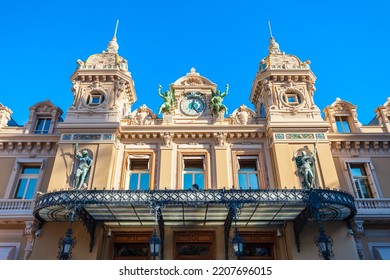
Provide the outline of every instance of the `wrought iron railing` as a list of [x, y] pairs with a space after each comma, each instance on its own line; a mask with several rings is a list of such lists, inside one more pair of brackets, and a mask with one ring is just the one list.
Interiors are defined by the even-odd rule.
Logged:
[[4, 211], [26, 211], [31, 210], [32, 213], [32, 211], [34, 207], [34, 200], [30, 199], [0, 199], [0, 214]]

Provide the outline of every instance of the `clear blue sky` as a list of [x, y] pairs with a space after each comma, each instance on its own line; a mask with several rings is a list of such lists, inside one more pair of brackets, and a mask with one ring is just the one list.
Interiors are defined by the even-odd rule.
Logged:
[[390, 93], [390, 41], [389, 0], [355, 1], [287, 1], [235, 0], [213, 1], [209, 0], [191, 1], [127, 1], [123, 0], [109, 1], [39, 1], [26, 1], [2, 0], [0, 11], [0, 52], [2, 56], [0, 102], [13, 110], [13, 118], [21, 125], [27, 121], [29, 112], [28, 107], [38, 102], [49, 99], [65, 112], [72, 102], [71, 82], [69, 78], [75, 69], [77, 59], [86, 60], [89, 55], [103, 51], [113, 35], [116, 19], [120, 20], [118, 32], [119, 54], [127, 59], [133, 77], [138, 98], [133, 110], [144, 104], [157, 112], [161, 101], [157, 94], [157, 88], [160, 83], [165, 91], [177, 78], [186, 74], [194, 66], [202, 76], [207, 77], [222, 89], [227, 83], [231, 86], [225, 101], [230, 113], [243, 103], [253, 108], [249, 101], [250, 91], [260, 60], [267, 55], [269, 36], [267, 21], [271, 21], [273, 34], [282, 51], [297, 55], [302, 61], [311, 60], [311, 69], [317, 77], [315, 101], [321, 110], [339, 97], [358, 106], [358, 118], [364, 125], [374, 117], [374, 109], [385, 102]]

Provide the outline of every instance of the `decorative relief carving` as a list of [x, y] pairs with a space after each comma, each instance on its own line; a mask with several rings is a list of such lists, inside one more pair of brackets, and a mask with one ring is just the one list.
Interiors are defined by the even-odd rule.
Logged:
[[0, 156], [21, 156], [26, 157], [47, 156], [51, 156], [55, 155], [57, 146], [57, 142], [4, 142], [0, 143]]
[[161, 137], [163, 141], [163, 146], [168, 147], [170, 147], [172, 144], [172, 142], [174, 134], [170, 132], [163, 132], [165, 133], [161, 134]]
[[187, 78], [181, 82], [181, 85], [187, 85], [185, 86], [190, 85], [190, 86], [193, 85], [203, 85], [203, 82], [201, 78], [197, 77], [189, 77]]
[[256, 123], [255, 122], [256, 115], [254, 111], [250, 109], [246, 106], [245, 105], [241, 105], [239, 108], [234, 111], [230, 117], [231, 123], [232, 124], [239, 124], [244, 125]]
[[144, 104], [130, 115], [129, 118], [128, 124], [131, 125], [154, 125], [157, 118], [157, 116], [153, 113], [154, 112], [150, 109]]
[[26, 238], [26, 245], [24, 250], [25, 252], [23, 260], [27, 260], [30, 258], [33, 248], [35, 240], [35, 232], [37, 231], [37, 227], [36, 223], [33, 222], [35, 221], [26, 221], [25, 224], [24, 234]]
[[295, 133], [293, 134], [286, 134], [286, 139], [290, 139], [294, 140], [299, 139], [314, 139], [314, 135], [312, 134], [306, 134], [302, 133], [298, 134], [299, 133]]
[[217, 145], [217, 146], [221, 147], [226, 145], [226, 142], [227, 134], [222, 132], [219, 132], [215, 134], [215, 137], [214, 135]]
[[365, 258], [365, 254], [364, 247], [362, 241], [362, 237], [364, 234], [364, 226], [363, 228], [364, 221], [360, 220], [353, 220], [351, 224], [353, 234], [355, 241], [356, 247], [359, 257], [361, 260]]
[[352, 141], [354, 142], [346, 141], [331, 141], [332, 154], [337, 154], [350, 155], [355, 157], [361, 155], [388, 155], [389, 153], [388, 141]]

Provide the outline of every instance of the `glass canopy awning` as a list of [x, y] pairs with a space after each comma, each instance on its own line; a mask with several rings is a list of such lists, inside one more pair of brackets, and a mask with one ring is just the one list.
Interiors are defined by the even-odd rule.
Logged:
[[328, 220], [348, 220], [354, 217], [356, 213], [353, 196], [345, 192], [320, 189], [302, 190], [291, 189], [257, 190], [231, 190], [219, 189], [217, 190], [163, 190], [141, 191], [119, 190], [84, 190], [62, 191], [48, 193], [38, 197], [34, 211], [34, 216], [42, 223], [49, 221], [69, 221], [69, 212], [77, 210], [79, 217], [86, 226], [90, 234], [92, 247], [96, 222], [103, 222], [107, 225], [124, 226], [128, 227], [153, 226], [155, 222], [155, 208], [159, 210], [159, 228], [162, 232], [165, 226], [187, 226], [191, 227], [208, 226], [225, 226], [225, 235], [228, 236], [234, 213], [237, 213], [237, 227], [256, 226], [268, 226], [277, 225], [287, 221], [294, 221], [294, 229], [298, 246], [300, 233], [306, 221], [315, 219]]

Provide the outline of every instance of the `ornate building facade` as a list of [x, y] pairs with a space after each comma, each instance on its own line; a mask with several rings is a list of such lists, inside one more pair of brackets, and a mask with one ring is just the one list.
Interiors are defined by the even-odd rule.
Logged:
[[366, 127], [357, 120], [356, 106], [338, 99], [324, 110], [325, 119], [314, 102], [315, 78], [309, 62], [281, 52], [275, 40], [271, 37], [267, 56], [261, 61], [249, 96], [255, 110], [239, 103], [229, 116], [223, 100], [228, 97], [228, 86], [222, 91], [211, 81], [192, 68], [187, 74], [173, 82], [166, 91], [159, 87], [158, 94], [163, 102], [158, 113], [144, 105], [131, 112], [132, 105], [137, 99], [133, 80], [126, 60], [118, 54], [118, 44], [114, 36], [104, 53], [91, 55], [86, 61], [78, 60], [76, 70], [71, 77], [74, 100], [62, 120], [62, 110], [47, 100], [31, 106], [29, 121], [23, 126], [18, 126], [11, 118], [12, 110], [0, 103], [0, 163], [3, 172], [0, 178], [0, 259], [9, 259], [237, 259], [388, 259], [390, 247], [390, 177], [386, 167], [389, 163], [390, 101], [376, 109], [376, 118]]

